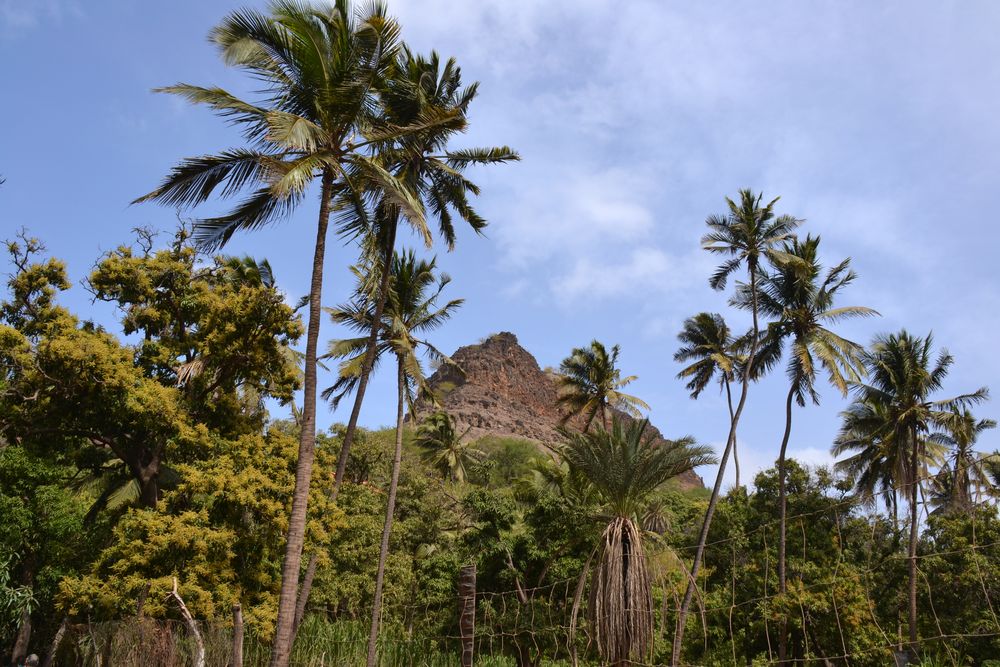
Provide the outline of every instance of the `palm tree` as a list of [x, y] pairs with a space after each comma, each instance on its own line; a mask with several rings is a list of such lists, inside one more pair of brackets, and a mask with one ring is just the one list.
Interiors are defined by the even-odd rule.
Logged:
[[[420, 130], [380, 144], [380, 153], [388, 170], [426, 210], [430, 210], [437, 219], [439, 230], [450, 252], [456, 241], [453, 211], [477, 233], [481, 233], [488, 223], [470, 205], [469, 194], [479, 195], [480, 189], [462, 174], [468, 166], [516, 161], [520, 156], [507, 146], [448, 150], [449, 141], [467, 129], [467, 116], [470, 105], [477, 95], [478, 83], [462, 87], [461, 70], [452, 58], [442, 64], [437, 53], [432, 52], [429, 58], [414, 55], [404, 47], [400, 52], [396, 76], [390, 79], [382, 95], [386, 116], [393, 123], [404, 126], [428, 125]], [[357, 382], [355, 398], [338, 461], [334, 495], [339, 491], [375, 357], [381, 319], [380, 313], [386, 302], [388, 272], [378, 269], [393, 256], [398, 225], [404, 210], [390, 197], [383, 197], [375, 205], [374, 219], [375, 233], [370, 236], [367, 250], [370, 265], [375, 269], [370, 276], [381, 276], [381, 283], [368, 285], [375, 294], [376, 316], [368, 336], [368, 346]], [[453, 117], [454, 121], [447, 123], [427, 123], [437, 116]], [[429, 248], [432, 240], [431, 232], [425, 228], [420, 233]]]
[[975, 448], [978, 437], [984, 431], [996, 428], [997, 422], [991, 419], [976, 419], [969, 409], [956, 410], [951, 414], [945, 426], [945, 431], [931, 434], [930, 438], [938, 444], [948, 447], [951, 451], [948, 464], [935, 481], [938, 486], [936, 497], [937, 502], [944, 510], [961, 512], [970, 510], [982, 492], [992, 487], [987, 468], [989, 457], [978, 453]]
[[787, 215], [776, 216], [774, 210], [778, 197], [763, 205], [763, 194], [755, 194], [748, 188], [739, 192], [739, 203], [727, 197], [728, 212], [721, 215], [712, 215], [705, 221], [710, 230], [702, 239], [703, 249], [727, 258], [710, 278], [709, 284], [714, 290], [724, 289], [729, 278], [739, 269], [745, 269], [749, 278], [746, 290], [749, 297], [752, 320], [746, 363], [747, 372], [742, 374], [740, 398], [732, 415], [727, 441], [703, 523], [688, 583], [678, 616], [672, 652], [671, 664], [675, 667], [679, 665], [686, 621], [695, 590], [711, 523], [719, 499], [727, 461], [735, 445], [737, 429], [746, 401], [750, 381], [760, 375], [755, 369], [755, 359], [760, 336], [758, 317], [758, 293], [757, 284], [761, 262], [766, 258], [776, 265], [797, 261], [778, 249], [778, 245], [791, 237], [802, 221]]
[[439, 411], [427, 416], [419, 426], [417, 430], [416, 444], [423, 450], [425, 461], [446, 478], [454, 482], [465, 482], [468, 467], [485, 456], [484, 452], [474, 447], [471, 441], [463, 441], [471, 427], [459, 434], [455, 427], [455, 420], [447, 412]]
[[[877, 442], [881, 450], [892, 450], [894, 461], [891, 467], [887, 467], [878, 475], [896, 474], [895, 485], [906, 489], [910, 509], [909, 526], [909, 596], [908, 622], [911, 659], [916, 659], [917, 641], [917, 574], [918, 496], [921, 477], [922, 461], [928, 452], [928, 435], [935, 429], [945, 429], [952, 420], [953, 412], [988, 399], [988, 390], [984, 387], [974, 392], [947, 399], [932, 399], [932, 394], [939, 390], [954, 359], [944, 350], [932, 361], [933, 336], [915, 337], [903, 330], [896, 334], [878, 336], [862, 358], [869, 381], [855, 384], [856, 400], [848, 410], [845, 426], [856, 430], [842, 433], [834, 452], [845, 451], [850, 443]], [[866, 435], [864, 439], [855, 439], [858, 430]], [[868, 459], [879, 460], [869, 454]]]
[[[418, 353], [421, 348], [435, 358], [446, 358], [428, 342], [416, 337], [419, 332], [435, 329], [445, 322], [461, 304], [463, 300], [452, 300], [439, 307], [438, 300], [442, 290], [450, 281], [447, 275], [435, 277], [436, 261], [418, 260], [411, 251], [393, 256], [388, 295], [382, 314], [382, 323], [375, 363], [386, 353], [395, 355], [397, 375], [397, 415], [394, 453], [385, 520], [377, 569], [368, 650], [368, 667], [375, 667], [385, 565], [387, 560], [401, 461], [405, 410], [408, 405], [412, 411], [415, 389], [424, 389], [424, 376]], [[368, 348], [367, 334], [360, 337], [332, 342], [328, 356], [341, 359], [338, 382], [324, 392], [324, 397], [338, 397], [355, 390], [358, 386]], [[354, 269], [359, 282], [355, 298], [351, 303], [331, 311], [332, 320], [364, 335], [371, 330], [377, 307], [366, 284], [371, 267]]]
[[417, 229], [425, 229], [423, 206], [408, 187], [384, 167], [377, 150], [381, 144], [437, 123], [454, 123], [455, 115], [441, 114], [408, 128], [391, 123], [381, 111], [377, 96], [397, 64], [399, 28], [378, 1], [367, 5], [364, 13], [353, 13], [348, 0], [313, 6], [292, 0], [273, 0], [265, 13], [249, 9], [236, 10], [210, 33], [226, 64], [245, 70], [260, 86], [260, 101], [246, 101], [220, 88], [178, 84], [160, 90], [206, 106], [242, 129], [248, 145], [184, 160], [174, 168], [157, 189], [136, 201], [154, 200], [178, 208], [197, 206], [217, 191], [223, 199], [251, 190], [228, 214], [197, 221], [194, 238], [205, 248], [220, 248], [239, 230], [254, 230], [285, 218], [303, 201], [311, 184], [319, 179], [319, 207], [310, 286], [299, 451], [271, 664], [287, 666], [292, 639], [297, 586], [305, 531], [309, 483], [314, 456], [317, 378], [316, 360], [321, 313], [321, 294], [326, 237], [332, 211], [338, 230], [347, 235], [365, 232], [371, 223], [364, 204], [374, 190], [397, 207]]
[[[847, 396], [849, 383], [859, 382], [864, 370], [861, 360], [863, 347], [834, 333], [827, 326], [844, 319], [877, 315], [876, 311], [861, 306], [833, 307], [838, 293], [853, 282], [857, 275], [850, 268], [850, 260], [846, 259], [829, 270], [820, 282], [822, 268], [818, 259], [819, 237], [808, 236], [803, 240], [794, 239], [784, 244], [783, 253], [800, 261], [794, 263], [784, 262], [774, 267], [772, 272], [762, 272], [758, 296], [758, 306], [761, 314], [774, 319], [769, 325], [764, 343], [758, 353], [758, 363], [765, 366], [780, 358], [785, 342], [789, 342], [789, 357], [786, 372], [790, 384], [785, 403], [785, 426], [778, 459], [779, 495], [779, 544], [777, 565], [780, 593], [787, 591], [786, 556], [786, 517], [787, 507], [786, 476], [786, 456], [792, 425], [793, 401], [801, 407], [805, 407], [807, 398], [818, 406], [819, 395], [816, 389], [816, 375], [821, 366], [826, 372], [829, 383], [843, 395]], [[779, 638], [779, 662], [786, 660], [787, 636], [783, 629]], [[737, 297], [738, 306], [749, 307], [749, 295], [742, 292]]]
[[650, 581], [640, 521], [653, 493], [667, 481], [694, 468], [714, 461], [709, 448], [696, 445], [693, 438], [687, 437], [672, 441], [658, 441], [648, 434], [648, 420], [625, 420], [613, 415], [610, 431], [600, 427], [593, 432], [571, 434], [561, 453], [573, 473], [579, 475], [589, 483], [603, 503], [608, 521], [600, 540], [598, 557], [594, 566], [589, 611], [597, 646], [604, 660], [613, 665], [623, 665], [647, 658], [652, 647], [653, 629], [653, 612]]
[[648, 410], [649, 406], [639, 398], [619, 391], [638, 378], [633, 375], [622, 378], [617, 365], [620, 349], [618, 345], [614, 345], [609, 352], [600, 341], [595, 340], [586, 348], [574, 348], [569, 357], [561, 361], [559, 383], [561, 391], [557, 402], [567, 410], [562, 419], [563, 426], [575, 415], [584, 414], [586, 419], [583, 431], [587, 432], [595, 416], [600, 412], [602, 425], [608, 429], [607, 407], [622, 411], [634, 417], [640, 416], [639, 408]]
[[[480, 189], [462, 174], [468, 166], [515, 161], [520, 158], [509, 146], [448, 150], [448, 143], [457, 134], [466, 131], [469, 107], [477, 95], [478, 83], [462, 87], [461, 70], [452, 58], [443, 63], [434, 51], [429, 58], [414, 55], [404, 46], [400, 50], [393, 76], [387, 80], [380, 96], [383, 111], [389, 123], [419, 130], [396, 135], [385, 134], [375, 145], [384, 167], [425, 210], [430, 210], [437, 219], [439, 231], [451, 251], [456, 239], [453, 212], [481, 234], [487, 223], [470, 204], [469, 195], [479, 195]], [[375, 312], [354, 394], [354, 400], [339, 454], [332, 496], [335, 501], [344, 477], [370, 375], [375, 362], [382, 311], [386, 303], [388, 272], [379, 269], [392, 261], [399, 222], [406, 221], [404, 208], [391, 196], [383, 196], [375, 200], [369, 222], [372, 232], [365, 237], [366, 264], [372, 268], [367, 278], [367, 288], [374, 293]], [[317, 560], [314, 554], [310, 559], [303, 579], [295, 616], [296, 628], [305, 611], [317, 567]], [[429, 247], [433, 238], [428, 228], [420, 227], [417, 231]], [[449, 122], [437, 122], [435, 118], [446, 118]]]
[[[745, 360], [739, 353], [740, 342], [733, 335], [721, 314], [703, 312], [685, 320], [682, 331], [678, 335], [678, 340], [684, 345], [673, 355], [676, 362], [694, 361], [678, 373], [677, 378], [689, 380], [686, 387], [691, 393], [691, 398], [696, 399], [718, 373], [719, 386], [725, 391], [731, 422], [734, 413], [731, 389], [731, 383], [736, 379], [740, 362]], [[740, 469], [735, 442], [732, 451], [736, 475], [735, 486], [740, 488]]]

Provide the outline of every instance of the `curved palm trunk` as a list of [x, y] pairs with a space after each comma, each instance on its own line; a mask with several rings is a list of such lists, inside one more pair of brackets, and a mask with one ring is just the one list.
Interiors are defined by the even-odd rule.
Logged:
[[[388, 234], [383, 257], [383, 268], [376, 301], [373, 324], [370, 331], [352, 411], [346, 429], [338, 461], [331, 498], [335, 503], [344, 478], [349, 455], [356, 433], [360, 412], [375, 359], [378, 336], [380, 332], [382, 316], [387, 298], [391, 262], [395, 243], [396, 227], [394, 223]], [[293, 636], [301, 623], [306, 609], [317, 569], [317, 557], [314, 553], [310, 558], [298, 596], [293, 629]]]
[[311, 278], [304, 375], [304, 394], [295, 485], [282, 571], [282, 581], [278, 604], [278, 615], [272, 649], [271, 667], [288, 667], [291, 649], [301, 557], [304, 544], [308, 498], [314, 456], [316, 428], [317, 366], [317, 350], [321, 316], [321, 300], [325, 246], [330, 210], [330, 203], [333, 178], [329, 169], [323, 173], [320, 208]]
[[[792, 420], [792, 405], [794, 394], [794, 388], [790, 387], [786, 401], [786, 422], [778, 460], [779, 490], [779, 541], [778, 564], [779, 591], [782, 595], [787, 592], [786, 561], [786, 544], [787, 540], [786, 529], [787, 500], [786, 485], [786, 453], [790, 435]], [[787, 620], [783, 618], [780, 626], [779, 645], [779, 664], [785, 664], [787, 656]]]
[[[736, 443], [734, 442], [733, 450], [732, 452], [735, 471], [735, 488], [737, 489], [741, 488], [741, 480], [740, 467], [738, 457], [738, 448]], [[734, 411], [730, 383], [728, 378], [724, 381], [726, 392], [728, 408], [731, 422], [734, 420]]]
[[671, 663], [672, 667], [679, 667], [686, 620], [692, 602], [713, 516], [721, 494], [721, 489], [726, 467], [730, 454], [735, 447], [737, 429], [747, 398], [750, 376], [757, 349], [757, 341], [759, 334], [757, 299], [756, 266], [749, 266], [753, 330], [753, 334], [750, 351], [747, 360], [747, 371], [744, 375], [739, 401], [731, 420], [731, 424], [725, 450], [719, 464], [719, 468], [703, 523], [685, 594], [678, 615], [672, 651]]
[[392, 525], [401, 461], [406, 377], [402, 358], [398, 358], [398, 371], [397, 375], [398, 389], [397, 421], [395, 437], [395, 447], [385, 521], [382, 536], [377, 572], [367, 656], [367, 667], [375, 667], [377, 643], [381, 613], [384, 573], [389, 547], [389, 541]]
[[917, 555], [918, 533], [918, 495], [919, 479], [918, 475], [919, 453], [919, 444], [915, 432], [911, 432], [911, 457], [910, 522], [909, 551], [909, 599], [908, 620], [910, 661], [915, 663], [917, 655]]

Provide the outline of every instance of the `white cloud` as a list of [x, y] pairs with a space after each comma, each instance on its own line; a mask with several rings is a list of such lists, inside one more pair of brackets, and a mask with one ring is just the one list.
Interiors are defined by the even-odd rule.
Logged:
[[592, 300], [628, 296], [643, 300], [647, 299], [653, 294], [669, 292], [702, 283], [704, 278], [700, 253], [696, 255], [673, 255], [654, 247], [636, 247], [629, 251], [628, 255], [620, 261], [610, 261], [588, 257], [578, 258], [569, 271], [555, 279], [553, 290], [560, 301], [566, 303], [585, 298]]

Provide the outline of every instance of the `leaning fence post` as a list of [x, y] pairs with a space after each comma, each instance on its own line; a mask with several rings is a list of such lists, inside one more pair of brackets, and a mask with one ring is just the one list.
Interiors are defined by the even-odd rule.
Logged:
[[459, 624], [462, 648], [461, 667], [472, 667], [474, 654], [476, 595], [476, 564], [461, 567], [459, 578], [459, 609], [460, 613]]
[[233, 604], [232, 608], [233, 618], [233, 634], [232, 667], [243, 667], [243, 637], [244, 633], [241, 609], [241, 604], [238, 602]]

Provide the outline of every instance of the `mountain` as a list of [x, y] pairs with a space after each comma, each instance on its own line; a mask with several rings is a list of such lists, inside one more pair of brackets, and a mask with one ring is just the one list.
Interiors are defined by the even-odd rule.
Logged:
[[[556, 372], [542, 370], [533, 356], [519, 344], [515, 334], [502, 332], [487, 338], [480, 343], [461, 347], [450, 357], [455, 364], [443, 363], [429, 379], [429, 383], [439, 397], [442, 406], [456, 421], [459, 432], [468, 431], [466, 438], [475, 439], [485, 436], [513, 437], [551, 444], [561, 440], [557, 429], [561, 416], [559, 403]], [[703, 481], [692, 471], [678, 478], [680, 488], [704, 488]], [[433, 409], [427, 402], [417, 402], [415, 414], [418, 420]], [[582, 429], [583, 419], [573, 419], [569, 425]], [[650, 425], [654, 437], [662, 439], [660, 432]]]

